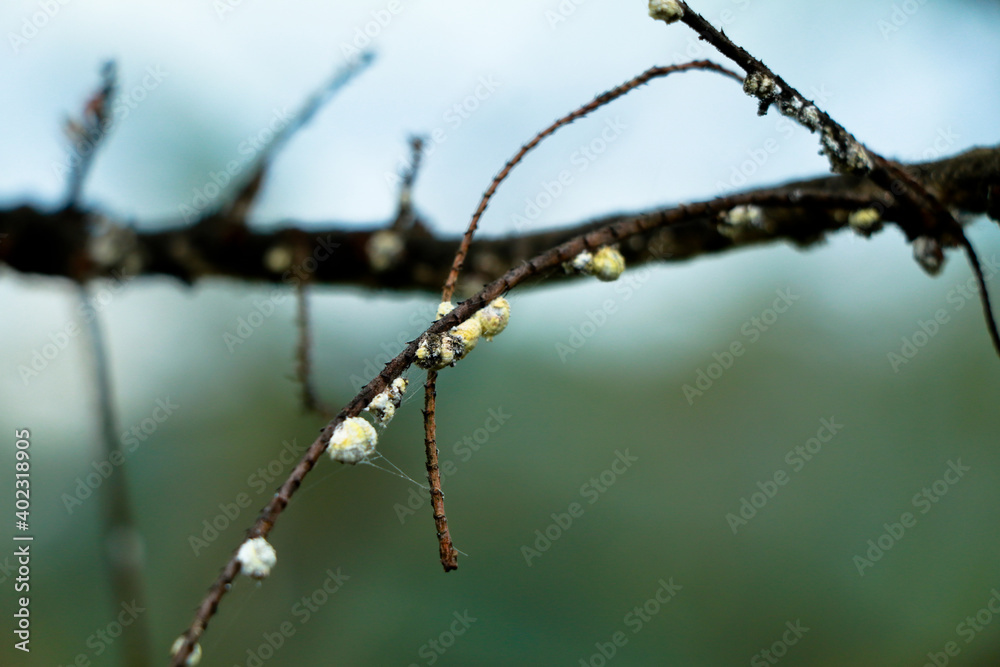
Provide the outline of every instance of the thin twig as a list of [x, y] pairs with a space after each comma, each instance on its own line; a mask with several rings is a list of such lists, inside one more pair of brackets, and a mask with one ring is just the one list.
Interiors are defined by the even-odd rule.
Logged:
[[426, 468], [427, 470], [433, 514], [439, 546], [440, 560], [445, 572], [457, 569], [457, 552], [452, 545], [444, 504], [444, 496], [441, 486], [441, 479], [438, 461], [438, 451], [436, 443], [436, 424], [435, 420], [437, 371], [429, 370], [425, 384], [425, 403], [423, 412], [425, 429]]
[[412, 199], [412, 190], [421, 166], [424, 144], [423, 138], [419, 136], [413, 136], [410, 140], [410, 160], [403, 173], [398, 196], [398, 205], [397, 216], [391, 227], [391, 231], [398, 233], [404, 232], [410, 228], [414, 221], [414, 215]]
[[65, 208], [78, 207], [84, 183], [89, 173], [98, 149], [106, 136], [109, 128], [110, 114], [113, 98], [117, 90], [117, 69], [115, 61], [108, 61], [102, 66], [101, 73], [102, 83], [89, 99], [84, 108], [83, 114], [79, 121], [68, 121], [66, 127], [78, 159], [74, 163], [69, 176]]
[[[941, 223], [949, 228], [956, 223], [941, 203], [917, 181], [903, 171], [899, 164], [885, 158], [861, 143], [840, 124], [759, 60], [733, 41], [685, 3], [680, 1], [684, 11], [681, 20], [712, 46], [747, 72], [747, 79], [755, 75], [761, 80], [769, 79], [775, 86], [754, 87], [747, 92], [760, 99], [759, 114], [764, 115], [770, 105], [776, 104], [783, 113], [811, 131], [820, 131], [824, 150], [830, 160], [833, 172], [866, 175], [883, 188], [902, 198], [904, 204], [916, 217], [924, 220], [928, 231]], [[804, 112], [810, 108], [816, 115]]]
[[[114, 600], [144, 607], [143, 555], [143, 540], [134, 522], [128, 490], [126, 467], [123, 462], [106, 480], [101, 495], [102, 559], [106, 567]], [[80, 121], [67, 122], [67, 130], [78, 157], [69, 176], [66, 202], [62, 213], [67, 215], [78, 207], [83, 187], [97, 153], [108, 133], [113, 99], [117, 89], [117, 71], [114, 61], [107, 61], [101, 69], [101, 85], [86, 102]], [[112, 460], [121, 455], [116, 435], [120, 432], [116, 415], [105, 340], [97, 311], [93, 310], [86, 283], [80, 282], [76, 284], [80, 312], [91, 312], [92, 317], [85, 319], [93, 365], [98, 417], [98, 429], [103, 461]], [[143, 667], [150, 664], [152, 655], [149, 626], [145, 616], [140, 614], [122, 635], [122, 664]]]
[[296, 375], [301, 388], [303, 407], [308, 411], [317, 412], [329, 417], [329, 412], [318, 398], [313, 381], [311, 354], [310, 314], [308, 296], [308, 282], [300, 281], [295, 284], [296, 300], [296, 327], [298, 331], [296, 358]]
[[296, 328], [298, 333], [296, 349], [296, 377], [300, 386], [304, 410], [318, 413], [329, 419], [331, 413], [325, 404], [320, 401], [314, 385], [311, 352], [312, 346], [308, 289], [313, 281], [313, 273], [309, 269], [312, 265], [307, 261], [311, 255], [310, 246], [297, 234], [293, 247], [293, 263], [298, 268], [294, 281], [296, 300]]
[[513, 168], [533, 149], [543, 140], [561, 128], [626, 94], [655, 78], [662, 77], [678, 72], [701, 70], [719, 72], [742, 83], [742, 78], [736, 73], [710, 61], [703, 60], [665, 67], [653, 67], [630, 80], [600, 95], [591, 101], [554, 122], [521, 147], [492, 180], [482, 197], [473, 215], [457, 252], [450, 272], [443, 288], [443, 301], [450, 301], [480, 219], [500, 184], [507, 178]]
[[[413, 363], [420, 338], [428, 333], [441, 333], [463, 322], [490, 301], [529, 280], [553, 272], [584, 250], [593, 250], [657, 228], [679, 225], [688, 220], [718, 215], [740, 205], [807, 207], [813, 205], [854, 209], [868, 200], [854, 195], [837, 195], [823, 194], [819, 196], [792, 192], [765, 196], [737, 195], [685, 205], [649, 216], [637, 217], [599, 228], [554, 247], [519, 265], [486, 286], [477, 294], [460, 303], [449, 314], [434, 322], [419, 336], [413, 340], [374, 377], [324, 428], [259, 515], [247, 533], [248, 538], [267, 536], [299, 487], [325, 451], [335, 428], [346, 418], [358, 416], [377, 394], [385, 389]], [[237, 547], [198, 608], [194, 620], [183, 636], [184, 640], [173, 658], [173, 667], [182, 667], [194, 644], [198, 642], [241, 567], [236, 557]]]
[[[830, 160], [833, 171], [862, 174], [896, 197], [897, 204], [907, 215], [898, 222], [911, 241], [923, 235], [942, 241], [946, 235], [953, 235], [965, 249], [978, 279], [982, 277], [982, 269], [961, 225], [939, 199], [897, 162], [887, 159], [858, 141], [851, 133], [746, 50], [736, 44], [681, 0], [683, 12], [681, 20], [706, 41], [747, 72], [745, 90], [760, 99], [759, 114], [764, 115], [771, 104], [777, 104], [782, 113], [792, 118], [811, 131], [820, 131], [824, 151]], [[981, 290], [980, 296], [993, 344], [1000, 356], [1000, 337], [986, 290]]]
[[[103, 560], [108, 571], [114, 600], [145, 607], [142, 554], [144, 541], [133, 520], [127, 482], [126, 466], [123, 462], [106, 479], [100, 494], [102, 498], [100, 518], [103, 537]], [[120, 432], [113, 404], [113, 395], [105, 342], [98, 315], [95, 311], [92, 318], [85, 318], [94, 366], [94, 374], [99, 420], [99, 431], [102, 448], [102, 460], [115, 460], [115, 456], [122, 456], [116, 435]], [[146, 615], [138, 614], [122, 634], [122, 664], [131, 667], [144, 667], [151, 664], [150, 631]], [[78, 297], [81, 308], [88, 312], [92, 307], [86, 285], [78, 285]]]
[[336, 70], [329, 80], [306, 101], [283, 127], [275, 133], [270, 142], [259, 152], [256, 162], [248, 172], [247, 178], [227, 203], [225, 201], [219, 211], [207, 211], [203, 219], [212, 222], [222, 221], [231, 224], [244, 224], [246, 215], [253, 204], [259, 192], [269, 166], [280, 151], [296, 133], [309, 123], [319, 110], [349, 83], [368, 68], [374, 61], [375, 56], [373, 51], [366, 51]]
[[965, 251], [978, 283], [981, 303], [992, 343], [998, 355], [1000, 355], [1000, 334], [994, 317], [986, 281], [980, 262], [972, 244], [963, 232], [960, 242]]

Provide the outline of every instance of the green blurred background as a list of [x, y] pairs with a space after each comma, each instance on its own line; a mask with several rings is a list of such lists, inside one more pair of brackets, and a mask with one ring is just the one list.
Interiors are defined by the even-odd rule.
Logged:
[[[513, 293], [509, 330], [439, 377], [439, 446], [457, 472], [445, 479], [449, 521], [461, 558], [458, 572], [442, 574], [429, 506], [412, 482], [368, 466], [348, 467], [321, 461], [271, 534], [279, 565], [263, 585], [239, 579], [202, 641], [205, 665], [602, 665], [620, 631], [609, 665], [768, 665], [763, 649], [794, 665], [923, 665], [953, 641], [959, 652], [948, 665], [996, 665], [1000, 654], [1000, 623], [986, 607], [999, 582], [1000, 364], [991, 348], [978, 302], [960, 295], [972, 273], [957, 252], [935, 280], [918, 270], [899, 231], [889, 229], [868, 241], [841, 234], [806, 252], [775, 246], [628, 272], [619, 284], [539, 285]], [[271, 176], [255, 222], [386, 219], [394, 204], [383, 174], [394, 172], [408, 133], [448, 125], [443, 114], [492, 72], [504, 85], [429, 157], [415, 194], [416, 206], [447, 233], [460, 229], [489, 178], [517, 146], [552, 118], [648, 66], [671, 62], [691, 44], [685, 28], [651, 25], [643, 5], [590, 1], [554, 24], [555, 1], [473, 9], [458, 3], [410, 4], [379, 37], [380, 63], [288, 147]], [[57, 123], [84, 100], [103, 56], [118, 55], [126, 84], [160, 61], [172, 76], [116, 132], [93, 173], [90, 202], [145, 225], [169, 216], [280, 103], [294, 105], [340, 61], [340, 47], [383, 6], [373, 2], [332, 9], [305, 2], [265, 8], [247, 2], [220, 18], [207, 3], [133, 5], [107, 2], [72, 6], [0, 70], [7, 89], [23, 93], [3, 114], [25, 137], [4, 136], [4, 201], [53, 201], [61, 189], [49, 166], [61, 153]], [[188, 288], [160, 278], [131, 280], [102, 311], [122, 432], [144, 423], [161, 401], [179, 406], [127, 455], [127, 476], [147, 562], [147, 620], [162, 658], [277, 483], [257, 483], [259, 467], [286, 476], [282, 448], [310, 443], [324, 422], [301, 413], [293, 376], [294, 314], [290, 296], [231, 354], [222, 340], [270, 294], [270, 288], [210, 280]], [[823, 85], [833, 114], [878, 149], [911, 160], [996, 142], [999, 16], [995, 3], [916, 3], [897, 31], [883, 31], [898, 4], [717, 2], [696, 6], [730, 33], [811, 96]], [[0, 572], [5, 665], [68, 665], [81, 653], [96, 664], [114, 664], [119, 646], [90, 639], [115, 619], [123, 601], [112, 598], [101, 562], [96, 497], [68, 512], [63, 499], [100, 461], [90, 363], [82, 337], [75, 340], [27, 384], [17, 370], [76, 314], [74, 292], [65, 282], [5, 272], [0, 277], [2, 471], [2, 507], [12, 507], [13, 429], [31, 428], [33, 461], [32, 653], [15, 652], [7, 630], [13, 610], [12, 578]], [[730, 85], [695, 75], [645, 89], [544, 146], [504, 188], [483, 226], [488, 235], [511, 231], [511, 215], [619, 113], [631, 129], [536, 222], [541, 227], [607, 212], [714, 195], [753, 149], [776, 137], [781, 148], [747, 180], [760, 184], [824, 171], [812, 136], [784, 133]], [[316, 384], [325, 402], [341, 407], [385, 349], [415, 336], [437, 302], [433, 296], [322, 288], [313, 291]], [[423, 482], [420, 373], [411, 373], [410, 399], [381, 438], [379, 450], [409, 476]], [[682, 390], [736, 341], [747, 350], [692, 402]], [[735, 534], [726, 518], [782, 470], [789, 479]], [[924, 515], [914, 500], [959, 461], [970, 469]], [[825, 418], [844, 426], [800, 470], [785, 457], [817, 435]], [[253, 503], [196, 554], [192, 543], [242, 493]], [[947, 319], [907, 363], [893, 368], [890, 359], [941, 309]], [[1000, 255], [996, 224], [981, 218], [968, 231], [984, 260]], [[781, 289], [799, 298], [765, 330], [752, 331]], [[350, 577], [306, 618], [301, 598], [319, 599], [328, 570]], [[861, 575], [855, 560], [880, 539], [893, 546]], [[36, 7], [12, 2], [3, 11], [5, 35]], [[898, 540], [882, 536], [907, 511], [917, 522]], [[267, 643], [282, 626], [295, 630], [265, 661]], [[550, 527], [573, 503], [583, 510], [567, 529]], [[663, 581], [681, 587], [667, 604], [652, 603]], [[494, 433], [485, 431], [491, 413], [509, 415]], [[788, 625], [809, 629], [788, 646]], [[627, 451], [635, 463], [608, 473]], [[610, 298], [614, 313], [594, 315]]]

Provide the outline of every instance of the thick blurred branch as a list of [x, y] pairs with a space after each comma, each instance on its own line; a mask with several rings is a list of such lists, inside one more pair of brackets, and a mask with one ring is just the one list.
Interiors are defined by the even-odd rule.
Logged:
[[[419, 215], [407, 230], [387, 232], [399, 236], [390, 256], [384, 253], [386, 231], [393, 229], [393, 221], [363, 229], [348, 229], [347, 225], [289, 223], [282, 229], [264, 232], [217, 224], [210, 217], [192, 225], [166, 221], [160, 231], [140, 232], [96, 212], [70, 208], [49, 212], [28, 205], [0, 211], [0, 260], [19, 272], [66, 277], [80, 282], [93, 278], [147, 275], [171, 276], [189, 284], [208, 277], [226, 277], [246, 281], [295, 284], [308, 274], [314, 284], [349, 284], [385, 289], [436, 292], [444, 281], [460, 241], [459, 237], [438, 237]], [[821, 206], [813, 202], [806, 208], [761, 206], [762, 218], [754, 225], [735, 231], [718, 218], [694, 218], [668, 229], [657, 229], [630, 239], [621, 249], [631, 267], [651, 260], [676, 261], [754, 244], [787, 241], [804, 247], [847, 225], [848, 210], [839, 205]], [[903, 166], [945, 205], [963, 215], [986, 213], [1000, 220], [1000, 146], [974, 149], [937, 161]], [[503, 238], [481, 239], [470, 248], [462, 292], [468, 293], [503, 274], [507, 269], [577, 235], [619, 221], [659, 215], [673, 207], [609, 216], [557, 229]], [[890, 222], [903, 215], [892, 196], [862, 177], [841, 175], [796, 182], [743, 193], [764, 201], [776, 194], [850, 195], [858, 200], [858, 209], [869, 205], [884, 209], [882, 219]], [[295, 250], [303, 244], [313, 252], [303, 263], [297, 263]]]

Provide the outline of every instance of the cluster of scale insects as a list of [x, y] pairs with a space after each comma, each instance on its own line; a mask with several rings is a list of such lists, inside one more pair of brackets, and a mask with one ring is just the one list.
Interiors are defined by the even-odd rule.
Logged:
[[[419, 340], [414, 363], [424, 370], [437, 371], [455, 364], [471, 352], [482, 337], [489, 341], [505, 329], [510, 319], [510, 304], [504, 297], [498, 297], [463, 322], [442, 333], [426, 333]], [[373, 425], [363, 417], [349, 417], [336, 427], [326, 450], [333, 460], [351, 464], [362, 462], [375, 452], [379, 436]], [[618, 249], [610, 246], [603, 246], [594, 253], [583, 251], [563, 266], [566, 271], [593, 275], [603, 281], [616, 280], [625, 270], [625, 261]], [[397, 377], [387, 389], [376, 396], [364, 410], [370, 413], [379, 426], [386, 427], [400, 406], [408, 381]], [[456, 307], [450, 302], [442, 302], [437, 309], [437, 319], [442, 318]]]

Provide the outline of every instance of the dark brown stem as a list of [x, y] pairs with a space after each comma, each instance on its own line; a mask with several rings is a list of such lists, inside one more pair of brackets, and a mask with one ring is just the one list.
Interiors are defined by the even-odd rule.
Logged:
[[[905, 170], [899, 163], [887, 159], [858, 142], [846, 129], [743, 48], [737, 45], [681, 0], [683, 11], [682, 21], [723, 54], [746, 71], [748, 77], [766, 78], [778, 87], [777, 92], [770, 93], [771, 85], [762, 91], [755, 85], [746, 91], [760, 98], [759, 114], [764, 115], [771, 104], [777, 104], [782, 111], [811, 131], [820, 131], [824, 150], [830, 160], [833, 171], [863, 174], [886, 191], [892, 193], [904, 215], [898, 222], [911, 241], [921, 236], [928, 236], [942, 242], [951, 235], [965, 248], [978, 280], [983, 274], [974, 251], [961, 226], [948, 209], [925, 185]], [[993, 344], [1000, 355], [1000, 337], [986, 290], [981, 290], [981, 300]], [[802, 112], [806, 108], [812, 108], [816, 114], [810, 117]]]
[[[776, 104], [790, 117], [811, 131], [819, 131], [824, 138], [824, 150], [830, 159], [834, 172], [848, 171], [866, 175], [886, 190], [901, 198], [900, 204], [917, 218], [925, 221], [925, 232], [940, 224], [948, 231], [953, 231], [957, 224], [941, 203], [918, 182], [903, 170], [898, 163], [887, 159], [863, 145], [846, 129], [759, 60], [734, 42], [686, 4], [680, 1], [684, 11], [682, 21], [725, 56], [744, 69], [749, 77], [754, 74], [771, 79], [781, 89], [772, 96], [761, 95], [760, 111], [762, 116], [771, 104]], [[819, 125], [811, 125], [798, 110], [808, 106], [815, 108]], [[845, 159], [852, 149], [863, 151], [870, 159], [870, 164], [865, 166], [863, 156], [858, 156], [856, 163]]]
[[425, 430], [426, 467], [430, 489], [430, 496], [439, 546], [440, 560], [445, 572], [457, 569], [457, 552], [452, 545], [444, 503], [444, 496], [441, 486], [441, 479], [438, 461], [438, 451], [436, 443], [436, 423], [435, 419], [436, 399], [436, 386], [437, 372], [432, 370], [427, 373], [425, 385], [425, 403], [423, 411]]
[[[132, 602], [140, 607], [145, 607], [143, 572], [143, 538], [134, 522], [128, 490], [127, 466], [122, 464], [108, 477], [101, 491], [101, 523], [103, 542], [102, 556], [108, 571], [115, 605]], [[114, 407], [112, 385], [105, 341], [99, 315], [95, 314], [87, 323], [94, 366], [99, 431], [103, 458], [113, 460], [116, 455], [121, 455], [116, 434], [121, 433]], [[122, 664], [132, 667], [144, 667], [151, 664], [152, 655], [149, 624], [145, 615], [139, 614], [122, 634]], [[93, 309], [86, 285], [78, 285], [78, 293], [81, 305], [88, 310]]]
[[331, 412], [319, 399], [314, 387], [311, 359], [312, 344], [310, 326], [310, 316], [308, 296], [308, 289], [313, 281], [313, 273], [307, 269], [310, 265], [307, 261], [310, 257], [311, 250], [304, 239], [299, 239], [293, 254], [295, 266], [300, 267], [300, 271], [293, 281], [296, 295], [296, 326], [298, 333], [296, 352], [296, 376], [301, 388], [304, 410], [318, 413], [329, 419]]
[[964, 232], [960, 240], [962, 246], [965, 251], [978, 283], [980, 299], [991, 340], [996, 352], [1000, 356], [1000, 333], [993, 315], [993, 311], [985, 277], [975, 250]]
[[450, 301], [479, 221], [500, 184], [508, 177], [514, 167], [543, 140], [561, 128], [626, 94], [655, 78], [662, 77], [678, 72], [701, 70], [713, 71], [723, 74], [741, 82], [742, 78], [734, 72], [707, 60], [701, 60], [678, 65], [663, 67], [653, 67], [623, 84], [600, 95], [593, 100], [554, 122], [521, 147], [517, 153], [511, 158], [494, 178], [483, 195], [471, 219], [454, 259], [451, 270], [443, 288], [443, 301]]
[[[318, 262], [309, 279], [316, 285], [348, 284], [391, 290], [419, 290], [439, 294], [461, 240], [453, 237], [436, 237], [427, 232], [431, 223], [417, 218], [412, 227], [421, 233], [407, 234], [398, 260], [389, 269], [376, 269], [366, 249], [373, 235], [388, 228], [393, 222], [377, 222], [364, 230], [333, 223], [289, 221], [284, 228], [223, 233], [197, 225], [144, 223], [138, 226], [158, 231], [139, 231], [124, 221], [115, 221], [105, 213], [70, 209], [50, 211], [26, 206], [0, 211], [0, 261], [21, 273], [67, 277], [76, 281], [141, 276], [167, 276], [189, 283], [213, 277], [291, 285], [303, 276], [298, 267], [268, 261], [274, 255], [287, 255], [304, 242]], [[662, 261], [679, 261], [753, 244], [787, 241], [804, 247], [845, 226], [846, 217], [841, 210], [815, 205], [805, 211], [783, 207], [765, 211], [765, 216], [780, 223], [754, 237], [729, 239], [720, 236], [712, 219], [693, 219], [673, 239], [671, 252]], [[942, 203], [969, 216], [986, 212], [1000, 221], [1000, 147], [975, 148], [953, 157], [903, 167], [915, 178], [926, 185]], [[549, 230], [515, 236], [479, 239], [469, 250], [464, 274], [469, 282], [485, 284], [499, 277], [505, 269], [587, 231], [625, 219], [655, 215], [671, 209], [667, 207], [636, 213], [605, 216]], [[838, 175], [793, 182], [780, 186], [742, 192], [747, 195], [794, 191], [858, 196], [862, 206], [883, 206], [895, 197], [861, 176]], [[656, 258], [637, 245], [621, 249], [631, 267]], [[882, 212], [884, 221], [901, 222], [909, 217], [895, 206]], [[98, 246], [116, 251], [97, 258], [90, 250]], [[97, 216], [104, 221], [99, 227], [89, 224]], [[567, 275], [559, 279], [580, 280], [581, 276]]]
[[415, 219], [412, 194], [414, 184], [420, 169], [423, 152], [424, 142], [423, 137], [415, 136], [410, 138], [410, 160], [403, 173], [398, 195], [398, 206], [396, 218], [390, 227], [391, 231], [398, 233], [406, 233], [412, 226]]
[[317, 396], [313, 382], [313, 377], [311, 359], [311, 343], [308, 286], [304, 281], [296, 284], [296, 326], [298, 333], [296, 359], [296, 375], [301, 388], [303, 404], [304, 408], [308, 411], [318, 412], [328, 417], [329, 415]]
[[[143, 540], [134, 522], [127, 481], [126, 466], [122, 464], [108, 479], [101, 493], [102, 556], [108, 572], [115, 604], [131, 602], [144, 607], [143, 557]], [[109, 60], [102, 68], [100, 86], [89, 98], [78, 121], [68, 121], [67, 128], [77, 159], [69, 177], [64, 213], [71, 216], [77, 211], [84, 184], [92, 166], [94, 158], [107, 135], [113, 98], [117, 89], [117, 73], [115, 63]], [[93, 308], [86, 283], [78, 283], [77, 290], [81, 311], [91, 311], [95, 316], [85, 319], [93, 362], [99, 433], [104, 460], [120, 454], [117, 436], [119, 432], [105, 338], [99, 317]], [[139, 614], [122, 635], [122, 664], [142, 667], [151, 664], [152, 657], [149, 626], [145, 616]]]

